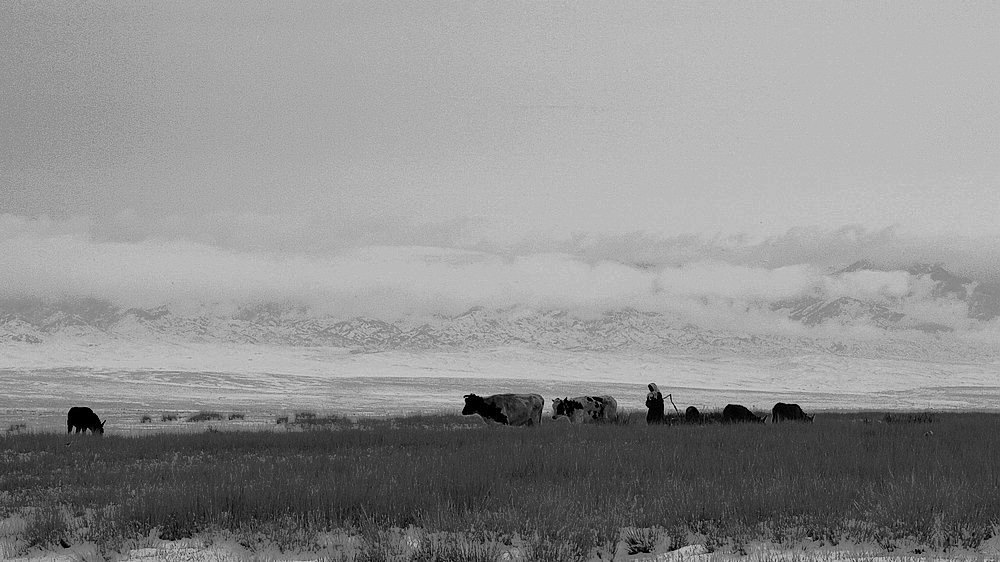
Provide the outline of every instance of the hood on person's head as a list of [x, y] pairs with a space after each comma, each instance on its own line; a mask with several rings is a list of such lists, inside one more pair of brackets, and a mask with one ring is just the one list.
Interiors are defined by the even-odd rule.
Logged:
[[652, 392], [656, 392], [656, 393], [660, 392], [656, 384], [654, 383], [649, 383], [648, 387], [651, 393]]

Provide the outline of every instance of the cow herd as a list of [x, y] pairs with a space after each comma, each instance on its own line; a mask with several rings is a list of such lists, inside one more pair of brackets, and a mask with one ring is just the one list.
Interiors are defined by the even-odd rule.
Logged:
[[[518, 426], [538, 425], [542, 423], [544, 399], [540, 394], [520, 394], [508, 393], [482, 397], [475, 394], [466, 394], [462, 415], [478, 414], [483, 418], [503, 425]], [[552, 399], [552, 420], [573, 423], [616, 422], [619, 417], [617, 400], [608, 395], [570, 397]], [[94, 434], [104, 434], [104, 423], [89, 407], [72, 407], [67, 414], [67, 433], [89, 431]], [[765, 423], [768, 416], [758, 416], [743, 405], [729, 404], [722, 410], [721, 423]], [[773, 423], [788, 421], [812, 422], [814, 416], [806, 415], [799, 405], [779, 402], [772, 409], [770, 416]], [[663, 398], [657, 386], [651, 382], [645, 405], [649, 410], [646, 419], [649, 424], [664, 423]], [[702, 423], [713, 420], [710, 416], [704, 415], [693, 405], [686, 409], [682, 420], [689, 423]]]
[[[539, 394], [519, 394], [509, 393], [482, 397], [475, 394], [464, 395], [465, 403], [462, 415], [479, 415], [485, 419], [505, 425], [528, 426], [541, 424], [545, 399]], [[574, 423], [613, 422], [618, 420], [618, 405], [613, 397], [604, 395], [570, 397], [552, 399], [552, 420]], [[687, 407], [681, 420], [688, 423], [703, 423], [716, 420], [722, 423], [765, 423], [768, 416], [759, 416], [744, 406], [737, 404], [727, 404], [720, 416], [703, 414], [694, 406]], [[777, 402], [772, 409], [770, 416], [772, 423], [794, 421], [811, 423], [815, 417], [806, 414], [799, 405]], [[665, 423], [663, 397], [656, 385], [651, 382], [646, 400], [647, 414], [647, 424]]]

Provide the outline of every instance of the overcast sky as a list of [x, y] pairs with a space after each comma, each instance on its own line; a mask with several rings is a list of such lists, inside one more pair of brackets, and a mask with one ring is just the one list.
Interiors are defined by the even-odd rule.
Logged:
[[976, 246], [1000, 240], [1000, 3], [990, 2], [364, 2], [4, 2], [0, 7], [0, 232], [12, 250], [67, 235], [85, 238], [98, 254], [122, 256], [141, 248], [153, 260], [165, 243], [196, 244], [201, 250], [312, 256], [376, 245], [500, 250], [523, 255], [557, 251], [589, 260], [719, 257], [735, 249], [741, 262], [768, 269], [829, 256], [824, 240], [846, 260], [873, 245], [883, 251], [927, 239], [938, 254], [959, 238], [966, 265]]

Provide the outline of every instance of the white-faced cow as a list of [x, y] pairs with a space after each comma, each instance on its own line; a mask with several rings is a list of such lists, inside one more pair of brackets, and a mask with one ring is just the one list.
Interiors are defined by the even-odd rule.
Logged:
[[752, 413], [749, 409], [744, 406], [735, 404], [728, 404], [723, 411], [723, 423], [765, 423], [767, 416], [760, 417]]
[[69, 411], [67, 417], [67, 433], [71, 433], [75, 427], [76, 433], [85, 432], [89, 429], [92, 434], [103, 434], [106, 420], [102, 422], [96, 414], [88, 407], [72, 407]]
[[606, 395], [601, 396], [583, 396], [572, 398], [553, 399], [552, 406], [553, 420], [565, 417], [574, 423], [606, 422], [615, 420], [617, 416], [617, 402], [613, 397]]
[[772, 410], [772, 423], [778, 423], [784, 421], [798, 421], [811, 423], [815, 416], [806, 415], [798, 404], [789, 404], [780, 402], [775, 404]]
[[540, 424], [544, 402], [543, 397], [537, 394], [499, 394], [483, 397], [472, 394], [464, 395], [465, 405], [462, 412], [463, 415], [479, 414], [482, 418], [510, 426], [533, 425]]

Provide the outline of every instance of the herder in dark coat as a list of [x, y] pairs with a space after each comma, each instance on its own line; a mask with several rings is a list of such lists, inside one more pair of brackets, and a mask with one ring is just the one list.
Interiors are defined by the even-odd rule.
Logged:
[[649, 391], [647, 395], [645, 404], [648, 409], [646, 420], [648, 424], [658, 424], [664, 422], [664, 399], [655, 382], [648, 385]]

